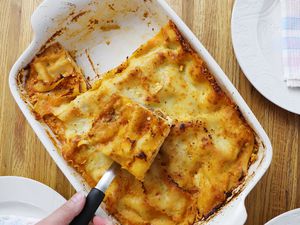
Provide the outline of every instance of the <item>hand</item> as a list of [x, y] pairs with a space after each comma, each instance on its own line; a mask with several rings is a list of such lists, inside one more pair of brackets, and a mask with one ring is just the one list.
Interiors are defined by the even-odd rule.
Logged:
[[[68, 225], [82, 210], [84, 206], [85, 202], [85, 197], [83, 193], [76, 193], [72, 198], [46, 218], [36, 224], [37, 225], [58, 225], [56, 224], [63, 225]], [[93, 220], [94, 225], [107, 225], [111, 224], [110, 222], [102, 218], [95, 216]]]

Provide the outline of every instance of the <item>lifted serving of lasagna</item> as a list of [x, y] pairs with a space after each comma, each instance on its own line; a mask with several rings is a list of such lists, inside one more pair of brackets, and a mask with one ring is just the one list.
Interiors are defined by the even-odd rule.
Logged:
[[96, 82], [89, 84], [72, 58], [58, 43], [43, 50], [30, 64], [25, 78], [24, 97], [28, 99], [37, 118], [47, 124], [60, 142], [60, 150], [64, 158], [83, 176], [90, 186], [94, 186], [114, 160], [124, 168], [120, 172], [106, 193], [105, 209], [122, 224], [134, 225], [145, 224], [157, 225], [176, 224], [193, 224], [208, 217], [225, 203], [228, 198], [243, 181], [250, 165], [255, 158], [256, 149], [255, 134], [245, 120], [237, 107], [217, 83], [205, 63], [184, 38], [173, 22], [169, 21], [158, 34], [138, 49], [121, 65], [105, 74]]
[[[100, 171], [101, 175], [112, 162], [111, 159], [119, 163], [122, 167], [130, 172], [139, 180], [143, 180], [145, 174], [148, 170], [170, 130], [169, 125], [167, 121], [129, 99], [113, 92], [109, 89], [99, 88], [95, 90], [90, 90], [79, 96], [70, 103], [56, 109], [54, 113], [45, 119], [46, 123], [54, 130], [63, 130], [63, 132], [55, 132], [59, 137], [63, 144], [62, 153], [64, 157], [74, 165], [81, 167], [86, 171], [85, 176], [96, 180], [100, 178], [93, 174], [103, 166], [105, 166], [105, 170]], [[94, 155], [89, 154], [98, 154], [98, 157], [102, 157], [101, 162], [105, 161], [104, 165], [97, 166], [92, 166], [91, 171], [92, 175], [88, 172], [92, 162], [95, 162], [99, 165], [99, 161], [95, 160]]]

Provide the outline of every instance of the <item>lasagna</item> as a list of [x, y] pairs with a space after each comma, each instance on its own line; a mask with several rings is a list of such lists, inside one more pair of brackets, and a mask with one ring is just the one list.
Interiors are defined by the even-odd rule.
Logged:
[[[174, 23], [171, 21], [162, 28], [158, 34], [138, 49], [121, 65], [103, 75], [101, 79], [91, 84], [91, 89], [87, 91], [83, 89], [77, 97], [58, 106], [48, 101], [51, 109], [44, 113], [43, 119], [62, 143], [62, 155], [83, 175], [92, 187], [114, 160], [118, 161], [120, 153], [104, 146], [101, 142], [113, 139], [111, 146], [122, 145], [122, 154], [128, 154], [128, 159], [119, 161], [128, 170], [121, 170], [107, 191], [105, 201], [105, 209], [122, 224], [127, 225], [149, 224], [154, 225], [192, 224], [208, 217], [225, 203], [234, 190], [243, 182], [256, 149], [254, 132], [244, 119], [238, 108], [220, 87], [202, 59], [191, 47], [181, 34]], [[123, 120], [114, 114], [119, 111], [133, 112], [127, 117], [129, 121], [142, 120], [142, 124], [147, 124], [146, 118], [150, 117], [150, 121], [155, 121], [153, 137], [148, 129], [142, 134], [152, 138], [148, 145], [154, 148], [161, 147], [159, 152], [141, 154], [134, 151], [134, 158], [127, 152], [137, 143], [131, 133], [130, 124], [115, 132], [114, 122]], [[139, 164], [133, 172], [129, 166], [133, 160], [143, 159], [145, 155], [152, 163], [151, 168]], [[35, 104], [44, 101], [43, 97], [36, 96], [36, 90], [30, 94], [34, 96]], [[172, 123], [170, 131], [162, 117], [171, 119]], [[36, 75], [35, 69], [28, 74], [27, 83]], [[122, 136], [126, 129], [130, 138], [115, 139]], [[140, 178], [140, 171], [148, 171]], [[128, 102], [130, 109], [122, 107]], [[167, 136], [163, 144], [161, 136]], [[118, 109], [111, 113], [110, 108]]]
[[[102, 88], [95, 90], [90, 90], [79, 96], [71, 102], [56, 109], [53, 113], [52, 120], [47, 120], [47, 124], [55, 130], [64, 129], [59, 139], [63, 140], [62, 155], [69, 161], [78, 166], [82, 166], [86, 173], [91, 161], [95, 161], [94, 157], [90, 153], [94, 153], [100, 152], [106, 156], [120, 164], [124, 168], [134, 175], [138, 180], [143, 180], [145, 174], [148, 170], [170, 130], [168, 122], [164, 119], [126, 97], [124, 97], [108, 89]], [[105, 168], [111, 164], [111, 160], [106, 159]], [[95, 181], [100, 177], [95, 176]], [[105, 171], [101, 170], [101, 174]]]
[[45, 49], [41, 54], [37, 55], [33, 61], [29, 66], [30, 75], [26, 78], [25, 87], [26, 94], [35, 111], [38, 116], [42, 117], [49, 114], [57, 107], [69, 102], [79, 95], [87, 90], [87, 84], [81, 71], [67, 51], [64, 50], [60, 44], [56, 43]]

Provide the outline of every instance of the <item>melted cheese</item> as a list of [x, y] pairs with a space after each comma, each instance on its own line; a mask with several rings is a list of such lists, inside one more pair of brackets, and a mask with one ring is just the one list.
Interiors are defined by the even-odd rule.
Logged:
[[152, 207], [169, 216], [174, 221], [178, 223], [185, 221], [191, 223], [194, 221], [196, 214], [196, 208], [194, 202], [196, 198], [191, 194], [180, 188], [174, 181], [169, 178], [168, 173], [165, 172], [160, 159], [158, 157], [153, 164], [149, 172], [146, 176], [143, 185], [146, 196], [147, 203]]
[[107, 190], [105, 198], [106, 208], [112, 215], [120, 220], [124, 225], [139, 224], [164, 225], [173, 225], [177, 224], [170, 217], [163, 213], [150, 206], [147, 202], [146, 195], [145, 195], [142, 182], [141, 182], [136, 179], [130, 174], [123, 170], [118, 175], [113, 182], [108, 190]]

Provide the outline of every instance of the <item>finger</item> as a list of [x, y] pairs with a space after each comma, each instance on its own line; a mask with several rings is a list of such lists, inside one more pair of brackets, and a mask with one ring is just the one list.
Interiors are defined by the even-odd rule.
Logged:
[[54, 225], [58, 224], [63, 225], [67, 225], [80, 213], [84, 206], [85, 202], [85, 197], [83, 193], [77, 193], [68, 201], [49, 216], [43, 220], [38, 223], [37, 225]]
[[106, 219], [102, 218], [98, 216], [95, 216], [93, 219], [93, 221], [94, 225], [112, 225], [112, 223]]

